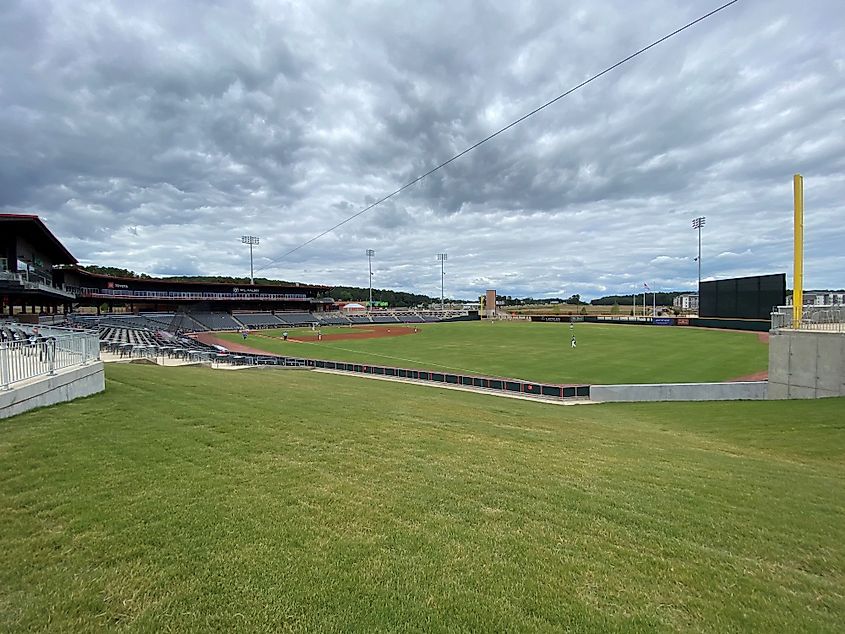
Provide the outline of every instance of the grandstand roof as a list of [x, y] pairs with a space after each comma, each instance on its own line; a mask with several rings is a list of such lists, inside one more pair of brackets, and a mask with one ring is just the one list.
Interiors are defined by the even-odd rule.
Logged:
[[0, 224], [4, 233], [12, 232], [25, 238], [48, 255], [54, 264], [76, 264], [77, 260], [50, 231], [37, 215], [25, 214], [0, 213]]
[[289, 282], [278, 284], [249, 284], [249, 282], [216, 282], [200, 280], [175, 280], [164, 277], [125, 277], [91, 272], [75, 265], [64, 270], [71, 270], [83, 275], [108, 280], [115, 280], [129, 282], [157, 283], [171, 285], [194, 285], [213, 286], [230, 288], [234, 286], [243, 286], [269, 290], [284, 288], [292, 288], [323, 291], [333, 288], [329, 286]]

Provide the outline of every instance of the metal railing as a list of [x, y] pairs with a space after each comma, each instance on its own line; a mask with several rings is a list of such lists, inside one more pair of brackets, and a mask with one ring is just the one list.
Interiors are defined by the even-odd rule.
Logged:
[[209, 300], [216, 299], [223, 300], [242, 299], [253, 300], [295, 300], [304, 301], [310, 299], [303, 293], [253, 293], [235, 292], [227, 293], [215, 292], [161, 291], [114, 289], [101, 289], [82, 287], [78, 289], [80, 296], [91, 298], [157, 299]]
[[27, 340], [0, 341], [0, 389], [7, 390], [17, 383], [42, 376], [53, 375], [59, 370], [76, 366], [82, 366], [99, 359], [99, 343], [96, 333], [68, 331], [63, 329], [42, 327], [36, 333], [33, 329], [17, 327], [28, 335]]
[[0, 271], [0, 280], [15, 282], [27, 289], [38, 290], [50, 293], [54, 293], [70, 299], [74, 298], [75, 294], [62, 285], [50, 284], [49, 280], [33, 278], [22, 273], [17, 273], [9, 271]]
[[771, 330], [786, 329], [795, 329], [813, 331], [820, 331], [840, 333], [845, 333], [845, 305], [805, 305], [802, 309], [801, 323], [796, 326], [793, 322], [793, 306], [778, 306], [771, 314]]

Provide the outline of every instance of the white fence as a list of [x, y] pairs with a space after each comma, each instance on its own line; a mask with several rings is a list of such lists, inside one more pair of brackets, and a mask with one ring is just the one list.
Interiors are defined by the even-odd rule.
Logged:
[[23, 381], [41, 376], [54, 375], [58, 370], [86, 364], [99, 359], [99, 341], [96, 333], [72, 331], [63, 329], [42, 327], [36, 333], [33, 329], [16, 326], [16, 330], [25, 333], [29, 338], [21, 340], [7, 340], [0, 342], [0, 389], [6, 390]]
[[794, 329], [845, 333], [845, 305], [804, 305], [802, 311], [801, 323], [796, 326], [793, 319], [793, 306], [779, 306], [771, 314], [771, 329]]

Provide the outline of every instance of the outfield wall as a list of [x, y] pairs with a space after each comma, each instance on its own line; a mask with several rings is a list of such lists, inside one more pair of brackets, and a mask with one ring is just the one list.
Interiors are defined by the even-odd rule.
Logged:
[[595, 323], [623, 325], [644, 325], [664, 327], [678, 326], [683, 327], [687, 326], [718, 329], [745, 330], [759, 332], [767, 332], [771, 326], [771, 320], [728, 318], [711, 318], [664, 316], [655, 317], [649, 316], [634, 316], [622, 315], [618, 316], [576, 315], [530, 315], [531, 322], [539, 322], [566, 323], [570, 322]]
[[590, 399], [599, 402], [633, 402], [656, 401], [714, 401], [737, 400], [762, 400], [767, 398], [767, 382], [763, 381], [749, 382], [702, 383], [594, 385], [590, 386]]
[[555, 399], [590, 399], [590, 385], [570, 385], [548, 384], [503, 377], [494, 377], [438, 371], [404, 368], [348, 362], [292, 357], [271, 357], [256, 357], [256, 365], [270, 365], [319, 369], [363, 375], [368, 375], [429, 383], [437, 383], [489, 391]]
[[597, 402], [691, 401], [760, 400], [767, 398], [767, 381], [746, 382], [663, 384], [594, 385], [568, 385], [546, 384], [500, 377], [491, 377], [356, 363], [289, 357], [264, 357], [257, 361], [257, 365], [274, 365], [312, 369], [323, 369], [361, 375], [401, 379], [432, 384], [442, 384], [480, 390], [557, 400], [585, 399]]
[[769, 399], [795, 399], [845, 396], [845, 334], [825, 331], [779, 329], [770, 331], [769, 346]]

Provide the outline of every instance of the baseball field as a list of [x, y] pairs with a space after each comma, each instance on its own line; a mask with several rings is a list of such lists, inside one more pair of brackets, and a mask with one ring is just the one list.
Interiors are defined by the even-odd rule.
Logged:
[[[571, 330], [568, 324], [550, 323], [476, 321], [412, 326], [366, 326], [322, 328], [323, 339], [319, 340], [312, 329], [269, 330], [255, 331], [245, 340], [238, 333], [214, 333], [223, 345], [238, 344], [274, 354], [426, 369], [435, 369], [553, 383], [581, 383], [600, 384], [725, 381], [758, 373], [767, 369], [768, 347], [764, 337], [756, 333], [679, 327], [627, 326], [578, 323]], [[378, 332], [378, 336], [363, 338], [346, 338], [352, 332]], [[570, 345], [573, 334], [576, 338], [576, 349]], [[282, 332], [288, 332], [288, 341], [282, 341]]]
[[559, 406], [291, 369], [214, 370], [111, 364], [105, 393], [3, 420], [0, 433], [0, 631], [257, 632], [431, 631], [726, 632], [839, 632], [845, 617], [845, 435], [842, 399], [793, 402], [672, 403]]

